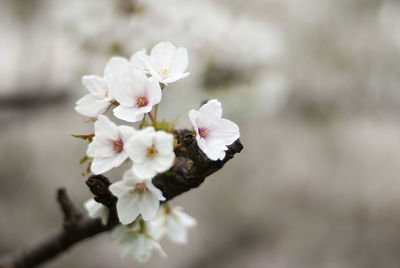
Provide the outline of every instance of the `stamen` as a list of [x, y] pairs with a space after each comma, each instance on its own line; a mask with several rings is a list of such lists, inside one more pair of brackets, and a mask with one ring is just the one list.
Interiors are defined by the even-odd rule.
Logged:
[[206, 128], [198, 128], [198, 132], [200, 137], [202, 138], [206, 138], [208, 136], [209, 132], [210, 131]]
[[147, 148], [147, 157], [149, 158], [153, 158], [157, 153], [157, 151], [154, 145], [154, 143], [151, 147]]
[[122, 139], [118, 139], [120, 140], [114, 140], [113, 143], [113, 150], [118, 153], [121, 153], [122, 152], [124, 143], [123, 143]]
[[143, 107], [148, 105], [148, 99], [144, 96], [140, 96], [142, 97], [138, 97], [136, 101], [137, 106], [139, 107]]
[[145, 193], [148, 189], [145, 183], [137, 183], [135, 186], [135, 187], [134, 191], [139, 194], [141, 194]]
[[169, 72], [169, 69], [161, 69], [161, 73], [164, 78], [166, 77]]

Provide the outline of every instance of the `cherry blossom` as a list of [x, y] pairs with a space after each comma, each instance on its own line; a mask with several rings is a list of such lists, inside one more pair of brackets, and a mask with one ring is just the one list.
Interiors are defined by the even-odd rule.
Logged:
[[112, 101], [112, 97], [109, 91], [107, 83], [105, 79], [96, 75], [92, 75], [88, 76], [83, 76], [82, 81], [83, 85], [88, 89], [89, 93], [82, 98], [77, 101], [76, 104], [75, 110], [79, 113], [86, 116], [91, 117], [96, 117], [100, 114], [104, 113], [110, 105], [110, 101]]
[[133, 170], [136, 175], [141, 178], [153, 178], [157, 173], [166, 171], [173, 165], [175, 157], [173, 149], [174, 138], [173, 135], [163, 131], [155, 131], [153, 127], [149, 127], [137, 132], [135, 136], [130, 139], [126, 145], [126, 149], [129, 156], [134, 161]]
[[91, 198], [84, 203], [84, 206], [88, 213], [90, 218], [100, 218], [103, 224], [106, 225], [108, 220], [109, 214], [109, 209], [105, 206], [102, 204], [95, 201], [94, 198]]
[[160, 209], [159, 213], [156, 219], [150, 222], [149, 223], [150, 229], [149, 233], [157, 240], [161, 239], [163, 236], [167, 235], [170, 240], [177, 243], [182, 244], [187, 243], [188, 239], [188, 229], [193, 227], [197, 225], [197, 221], [192, 217], [182, 211], [181, 207], [172, 207], [166, 204], [164, 209]]
[[121, 57], [112, 57], [107, 64], [104, 71], [104, 78], [96, 75], [91, 75], [82, 77], [82, 82], [84, 86], [88, 89], [89, 93], [81, 99], [77, 101], [75, 109], [80, 114], [91, 117], [97, 117], [105, 112], [114, 100], [112, 90], [110, 87], [110, 81], [112, 81], [119, 78], [122, 74], [121, 70], [124, 68], [133, 68], [129, 62], [125, 59]]
[[188, 76], [191, 73], [185, 72], [188, 66], [188, 56], [187, 51], [184, 47], [177, 48], [169, 42], [161, 42], [154, 46], [151, 52], [150, 56], [145, 55], [141, 54], [139, 57], [150, 73], [154, 77], [161, 83], [167, 85], [177, 81]]
[[121, 104], [112, 111], [117, 118], [130, 122], [136, 122], [142, 120], [145, 114], [151, 111], [153, 106], [159, 103], [162, 97], [161, 88], [157, 80], [153, 77], [148, 77], [144, 71], [133, 68], [131, 64], [122, 66], [120, 72], [116, 78], [109, 82], [112, 89], [115, 100]]
[[142, 218], [147, 221], [155, 218], [159, 209], [160, 201], [164, 201], [166, 197], [163, 197], [162, 192], [152, 184], [151, 180], [147, 179], [140, 179], [134, 174], [132, 170], [129, 170], [124, 173], [122, 180], [112, 184], [109, 189], [114, 195], [118, 197], [117, 206], [117, 211], [121, 224], [130, 224], [141, 214]]
[[120, 165], [128, 158], [128, 154], [126, 153], [125, 146], [126, 142], [135, 134], [136, 130], [131, 127], [122, 125], [117, 127], [115, 123], [111, 122], [109, 118], [103, 115], [100, 115], [94, 125], [95, 131], [95, 135], [92, 142], [88, 145], [87, 155], [94, 158], [91, 165], [91, 171], [96, 174], [100, 174]]
[[212, 99], [205, 104], [197, 111], [192, 109], [189, 113], [189, 117], [196, 133], [196, 140], [199, 147], [211, 160], [223, 160], [225, 156], [225, 152], [228, 148], [226, 147], [238, 139], [240, 135], [239, 128], [235, 123], [229, 120], [221, 118], [222, 116], [222, 109], [221, 104], [217, 99]]
[[122, 225], [118, 226], [112, 231], [111, 236], [114, 240], [120, 244], [122, 257], [132, 254], [140, 263], [145, 263], [149, 261], [152, 255], [152, 252], [155, 251], [159, 253], [163, 257], [167, 256], [161, 247], [159, 243], [146, 233], [139, 232], [135, 230], [130, 226]]

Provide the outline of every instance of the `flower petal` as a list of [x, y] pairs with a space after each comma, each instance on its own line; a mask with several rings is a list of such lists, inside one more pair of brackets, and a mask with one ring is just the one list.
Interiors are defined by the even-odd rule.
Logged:
[[[161, 42], [156, 45], [153, 48], [150, 55], [151, 59], [151, 63], [153, 67], [153, 69], [156, 65], [158, 67], [162, 65], [169, 65], [173, 56], [174, 56], [175, 50], [176, 48], [169, 42]], [[157, 70], [158, 72], [161, 70]]]
[[92, 95], [98, 98], [106, 98], [107, 90], [107, 84], [105, 80], [101, 77], [96, 75], [91, 75], [87, 76], [83, 76], [82, 79], [82, 84], [87, 88], [91, 95]]
[[127, 182], [124, 181], [118, 181], [112, 184], [111, 184], [109, 188], [112, 193], [119, 198], [120, 197], [124, 195], [132, 189], [132, 186], [125, 183]]
[[133, 166], [133, 171], [134, 171], [136, 176], [143, 179], [150, 179], [154, 177], [157, 173], [156, 171], [152, 169], [151, 162], [147, 161], [143, 161], [145, 162], [138, 164], [139, 163], [135, 163]]
[[114, 167], [114, 162], [113, 164], [112, 158], [108, 157], [95, 157], [92, 162], [91, 167], [91, 171], [95, 174], [102, 174], [106, 172]]
[[171, 66], [170, 73], [171, 75], [178, 74], [183, 74], [186, 70], [188, 66], [188, 54], [186, 49], [182, 47], [181, 47], [177, 49], [176, 49], [174, 54], [171, 60]]
[[146, 88], [148, 95], [148, 97], [150, 101], [152, 106], [157, 104], [161, 101], [162, 95], [162, 91], [159, 83], [157, 79], [153, 77], [150, 78]]
[[105, 112], [110, 105], [109, 101], [105, 99], [98, 99], [96, 98], [92, 95], [89, 94], [77, 101], [75, 109], [77, 112], [85, 116], [92, 117], [96, 117]]
[[150, 192], [146, 192], [148, 193], [143, 194], [143, 197], [139, 203], [139, 207], [143, 218], [146, 221], [152, 220], [156, 217], [159, 207], [159, 203], [160, 203], [157, 197], [157, 196]]
[[128, 107], [120, 105], [113, 110], [114, 116], [115, 116], [120, 119], [123, 120], [130, 122], [137, 122], [143, 119], [145, 113], [149, 112], [151, 110], [151, 106], [150, 108], [146, 107], [146, 109], [141, 108], [133, 107]]
[[118, 134], [118, 130], [116, 124], [111, 121], [107, 116], [101, 115], [100, 115], [94, 125], [95, 133], [95, 135], [103, 135], [110, 138], [111, 139], [115, 140], [119, 139]]
[[159, 154], [169, 154], [174, 151], [173, 150], [174, 136], [171, 134], [164, 131], [157, 131], [154, 137], [154, 144]]
[[202, 119], [204, 118], [208, 120], [209, 121], [211, 121], [215, 119], [220, 119], [222, 115], [222, 108], [221, 104], [218, 100], [214, 99], [211, 100], [206, 103], [207, 104], [202, 105], [199, 111], [201, 114]]
[[225, 145], [230, 145], [240, 137], [239, 127], [233, 122], [229, 120], [225, 119], [220, 119], [217, 126], [210, 133], [211, 139], [217, 139], [222, 143]]
[[166, 171], [170, 168], [171, 168], [174, 162], [175, 158], [175, 154], [172, 151], [172, 153], [165, 155], [158, 154], [156, 157], [154, 157], [150, 163], [151, 163], [151, 168], [155, 171], [159, 173]]
[[131, 223], [138, 217], [140, 213], [140, 209], [138, 205], [138, 195], [136, 194], [130, 194], [126, 193], [118, 198], [117, 205], [117, 210], [119, 219], [122, 224], [127, 224]]

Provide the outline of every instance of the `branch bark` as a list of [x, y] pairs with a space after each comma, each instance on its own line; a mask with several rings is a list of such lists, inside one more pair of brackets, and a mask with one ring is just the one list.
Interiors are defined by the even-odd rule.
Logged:
[[[102, 203], [110, 209], [110, 215], [107, 225], [103, 225], [99, 219], [92, 219], [82, 214], [77, 210], [68, 196], [65, 189], [58, 190], [57, 195], [57, 199], [64, 216], [64, 221], [63, 228], [45, 240], [32, 247], [8, 256], [0, 257], [0, 268], [19, 268], [34, 267], [50, 260], [67, 250], [75, 244], [85, 239], [110, 230], [119, 224], [116, 208], [117, 199], [109, 190], [110, 181], [102, 175], [91, 175], [86, 182], [86, 184], [94, 195], [96, 201]], [[158, 175], [153, 180], [153, 184], [161, 190], [167, 201], [191, 189], [199, 186], [205, 179], [205, 178], [218, 170], [237, 153], [241, 151], [243, 147], [239, 140], [230, 145], [224, 159], [220, 161], [212, 161], [208, 159], [198, 147], [192, 132], [188, 130], [175, 131], [178, 144], [175, 150], [177, 161], [175, 165], [168, 171]]]

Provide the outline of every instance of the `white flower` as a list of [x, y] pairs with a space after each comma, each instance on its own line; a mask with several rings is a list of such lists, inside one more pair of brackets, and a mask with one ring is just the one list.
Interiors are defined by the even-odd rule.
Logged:
[[221, 104], [218, 100], [214, 99], [205, 104], [197, 111], [192, 109], [189, 113], [189, 117], [196, 133], [196, 138], [199, 148], [212, 160], [223, 160], [225, 156], [225, 152], [228, 148], [226, 147], [238, 139], [240, 135], [239, 128], [235, 123], [229, 120], [221, 118], [222, 114], [222, 109]]
[[92, 172], [96, 174], [100, 174], [120, 165], [126, 160], [128, 156], [125, 149], [125, 145], [126, 143], [136, 131], [134, 128], [127, 126], [117, 126], [104, 115], [100, 115], [94, 125], [95, 131], [95, 136], [92, 142], [88, 145], [87, 155], [94, 158], [91, 165]]
[[153, 106], [159, 103], [162, 97], [161, 88], [157, 80], [153, 77], [149, 78], [144, 71], [133, 68], [131, 64], [122, 67], [117, 77], [110, 82], [110, 87], [116, 100], [121, 104], [113, 110], [115, 116], [120, 119], [130, 122], [136, 122], [142, 120], [145, 114], [151, 111]]
[[135, 136], [130, 139], [126, 145], [126, 149], [129, 156], [133, 161], [133, 170], [136, 175], [141, 178], [153, 178], [157, 173], [166, 171], [173, 165], [175, 157], [173, 149], [174, 138], [173, 135], [163, 131], [156, 131], [151, 127], [147, 128], [137, 132]]
[[96, 75], [86, 76], [82, 77], [82, 82], [84, 86], [88, 89], [89, 93], [85, 96], [76, 102], [75, 110], [79, 113], [86, 116], [92, 117], [96, 117], [100, 114], [104, 113], [110, 105], [110, 101], [113, 99], [109, 93], [107, 84], [105, 79]]
[[145, 66], [140, 58], [146, 56], [146, 50], [144, 49], [133, 54], [130, 59], [130, 63], [132, 67], [132, 68], [144, 71], [146, 70]]
[[103, 224], [106, 225], [108, 220], [109, 214], [109, 209], [105, 206], [102, 204], [95, 201], [94, 198], [91, 198], [84, 203], [84, 206], [88, 213], [90, 218], [100, 218]]
[[186, 49], [182, 47], [176, 48], [169, 42], [161, 42], [154, 46], [149, 57], [143, 54], [138, 57], [143, 61], [143, 63], [151, 74], [154, 77], [161, 83], [165, 84], [172, 83], [177, 81], [187, 76], [191, 73], [185, 72], [188, 66], [188, 54]]
[[123, 176], [123, 180], [114, 183], [110, 186], [110, 190], [114, 195], [118, 197], [117, 206], [117, 210], [120, 221], [123, 224], [127, 224], [131, 223], [141, 214], [145, 221], [151, 220], [155, 218], [159, 209], [160, 201], [164, 201], [166, 197], [163, 197], [162, 192], [152, 184], [151, 180], [147, 179], [140, 179], [135, 176], [132, 170], [128, 170]]
[[177, 207], [170, 207], [168, 206], [164, 209], [160, 209], [159, 213], [156, 219], [150, 222], [149, 223], [150, 228], [149, 232], [154, 238], [158, 240], [165, 235], [169, 237], [171, 241], [181, 244], [187, 243], [188, 239], [188, 229], [193, 227], [197, 225], [197, 222], [194, 218], [183, 212], [181, 208]]
[[127, 226], [121, 225], [112, 230], [111, 237], [120, 244], [121, 248], [121, 252], [122, 258], [131, 253], [140, 263], [144, 263], [148, 262], [151, 257], [153, 250], [157, 251], [163, 258], [167, 256], [161, 247], [159, 243], [147, 234], [138, 232]]
[[95, 75], [86, 76], [82, 77], [82, 82], [84, 86], [89, 90], [89, 94], [77, 101], [75, 109], [80, 114], [91, 117], [97, 117], [105, 112], [110, 105], [113, 100], [114, 100], [112, 92], [109, 85], [110, 81], [111, 81], [119, 77], [122, 69], [131, 65], [126, 59], [119, 57], [114, 57], [109, 60], [106, 66], [104, 72], [104, 77], [102, 77]]

